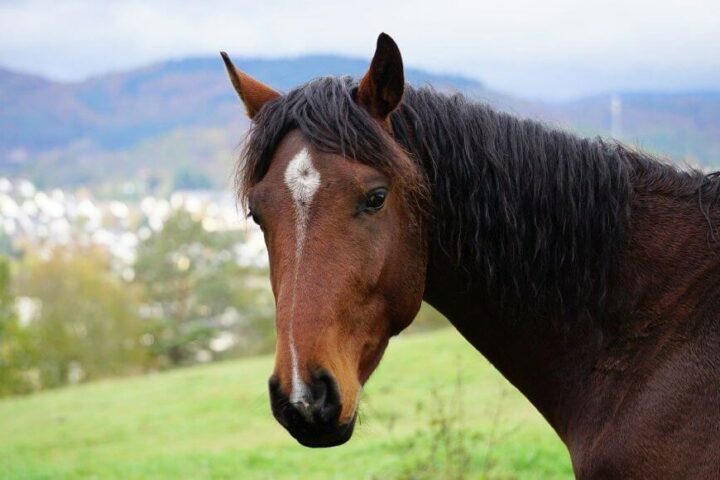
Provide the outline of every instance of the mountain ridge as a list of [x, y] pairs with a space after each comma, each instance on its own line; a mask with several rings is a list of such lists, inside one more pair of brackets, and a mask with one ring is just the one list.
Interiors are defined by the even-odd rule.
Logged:
[[[131, 179], [141, 167], [146, 170], [174, 168], [167, 150], [183, 158], [183, 168], [199, 172], [208, 166], [208, 156], [221, 163], [221, 149], [234, 147], [248, 123], [228, 82], [223, 65], [219, 57], [193, 57], [165, 61], [73, 82], [60, 82], [0, 67], [0, 174], [41, 177], [50, 184], [82, 184], [96, 182], [100, 173], [119, 173]], [[695, 164], [714, 165], [720, 160], [720, 90], [676, 93], [632, 92], [615, 94], [622, 102], [621, 125], [622, 139], [679, 160], [690, 158]], [[480, 81], [457, 75], [444, 75], [407, 67], [406, 79], [416, 86], [429, 84], [440, 91], [458, 91], [507, 111], [573, 130], [582, 135], [607, 135], [613, 128], [610, 110], [611, 95], [601, 95], [561, 102], [537, 102], [514, 97], [488, 88]], [[367, 67], [367, 60], [331, 55], [310, 55], [284, 59], [240, 58], [233, 59], [238, 67], [281, 91], [286, 91], [312, 78], [325, 75], [362, 75]], [[154, 154], [142, 163], [144, 145]], [[212, 167], [214, 182], [222, 169], [219, 164]], [[216, 144], [206, 144], [208, 138], [215, 139]], [[130, 163], [137, 170], [128, 170]]]

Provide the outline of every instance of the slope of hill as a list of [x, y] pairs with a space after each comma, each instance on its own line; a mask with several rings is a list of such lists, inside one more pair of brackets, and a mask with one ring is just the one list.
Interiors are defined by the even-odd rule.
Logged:
[[271, 417], [265, 388], [272, 361], [269, 357], [241, 360], [179, 370], [151, 376], [106, 381], [0, 401], [0, 475], [3, 479], [78, 478], [124, 479], [129, 478], [181, 478], [324, 479], [449, 478], [453, 472], [462, 472], [465, 478], [573, 478], [566, 449], [535, 409], [452, 329], [402, 337], [393, 341], [381, 366], [366, 388], [356, 433], [347, 445], [329, 450], [313, 450], [299, 446]]
[[[43, 186], [99, 185], [156, 174], [171, 176], [181, 170], [196, 175], [205, 175], [217, 186], [226, 185], [233, 160], [232, 153], [248, 124], [236, 95], [229, 85], [223, 65], [219, 58], [195, 58], [161, 63], [130, 71], [106, 75], [75, 83], [54, 82], [0, 69], [0, 174], [29, 177]], [[367, 67], [367, 61], [333, 56], [309, 56], [293, 59], [266, 60], [237, 58], [238, 66], [282, 91], [319, 76], [333, 74], [361, 75]], [[461, 88], [467, 91], [483, 91], [480, 83], [466, 78], [434, 74], [408, 68], [407, 79], [417, 85], [432, 84], [439, 88]]]
[[[233, 159], [233, 150], [248, 125], [218, 57], [169, 61], [134, 70], [101, 76], [76, 83], [61, 83], [3, 70], [0, 74], [0, 174], [30, 177], [40, 184], [49, 186], [96, 185], [140, 176], [159, 175], [171, 178], [181, 169], [194, 175], [205, 175], [215, 185], [227, 185]], [[622, 139], [681, 161], [688, 158], [695, 163], [713, 166], [720, 164], [720, 92], [691, 92], [674, 94], [620, 93]], [[610, 96], [602, 96], [561, 103], [540, 103], [514, 98], [486, 88], [479, 82], [463, 77], [434, 74], [411, 68], [407, 70], [407, 80], [416, 85], [431, 84], [441, 90], [458, 90], [502, 109], [572, 129], [587, 135], [608, 135], [611, 130]], [[282, 91], [321, 75], [361, 75], [367, 67], [367, 61], [333, 56], [307, 56], [293, 59], [235, 59], [239, 67]]]
[[[132, 71], [101, 76], [77, 83], [59, 83], [4, 71], [0, 72], [0, 97], [4, 107], [0, 114], [0, 123], [3, 127], [0, 148], [7, 150], [20, 147], [32, 151], [49, 147], [59, 147], [81, 140], [89, 140], [101, 147], [127, 147], [145, 139], [157, 136], [179, 127], [220, 126], [240, 116], [235, 95], [229, 86], [223, 65], [219, 58], [194, 58], [157, 64]], [[361, 75], [367, 67], [366, 61], [330, 56], [309, 56], [295, 59], [279, 60], [237, 59], [237, 66], [282, 91], [319, 76], [334, 74]], [[408, 80], [417, 84], [428, 83], [467, 90], [480, 89], [480, 83], [460, 77], [436, 75], [410, 68], [407, 73]]]

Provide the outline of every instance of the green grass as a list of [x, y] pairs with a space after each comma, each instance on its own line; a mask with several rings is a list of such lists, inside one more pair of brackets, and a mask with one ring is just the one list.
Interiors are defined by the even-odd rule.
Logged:
[[[383, 362], [366, 387], [356, 432], [350, 442], [338, 448], [315, 450], [299, 446], [271, 417], [266, 391], [266, 379], [272, 368], [272, 357], [263, 357], [225, 362], [142, 377], [111, 380], [0, 401], [0, 478], [43, 479], [225, 478], [262, 479], [316, 478], [325, 479], [448, 478], [451, 474], [458, 478], [573, 478], [567, 450], [536, 410], [452, 329], [397, 338], [391, 344]], [[468, 457], [461, 467], [458, 459]]]

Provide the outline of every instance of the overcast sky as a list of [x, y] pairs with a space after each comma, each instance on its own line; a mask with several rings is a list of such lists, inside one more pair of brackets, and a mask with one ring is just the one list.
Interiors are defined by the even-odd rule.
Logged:
[[720, 0], [495, 0], [491, 1], [423, 0], [406, 1], [368, 0], [349, 2], [326, 0], [185, 1], [151, 0], [84, 1], [74, 0], [0, 0], [0, 65], [57, 79], [72, 80], [165, 59], [199, 55], [216, 55], [221, 48], [236, 56], [295, 56], [308, 53], [336, 53], [369, 59], [378, 33], [385, 30], [399, 43], [406, 65], [472, 76], [499, 90], [534, 98], [563, 98], [619, 90], [661, 90], [720, 89]]

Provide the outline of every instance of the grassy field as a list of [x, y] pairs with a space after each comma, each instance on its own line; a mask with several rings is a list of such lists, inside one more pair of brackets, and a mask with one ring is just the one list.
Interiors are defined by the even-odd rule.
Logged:
[[301, 447], [272, 419], [266, 393], [266, 381], [273, 359], [265, 357], [226, 362], [137, 378], [104, 381], [30, 396], [0, 400], [0, 479], [142, 479], [183, 478], [281, 479], [300, 478], [326, 479], [527, 478], [573, 478], [567, 450], [533, 407], [452, 329], [395, 338], [378, 370], [368, 383], [361, 406], [360, 422], [350, 443], [335, 449], [314, 450]]

